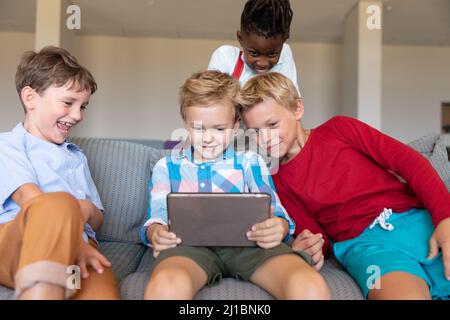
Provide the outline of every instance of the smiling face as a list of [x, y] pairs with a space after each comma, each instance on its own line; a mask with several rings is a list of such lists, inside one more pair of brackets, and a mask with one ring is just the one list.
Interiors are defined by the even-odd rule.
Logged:
[[45, 141], [56, 144], [62, 144], [67, 138], [71, 129], [83, 120], [83, 113], [87, 106], [91, 95], [91, 90], [84, 90], [78, 91], [78, 86], [68, 82], [60, 87], [52, 85], [45, 90], [40, 94], [30, 87], [23, 88], [21, 92], [21, 97], [26, 109], [26, 114], [24, 124], [25, 129], [31, 134]]
[[302, 129], [299, 121], [303, 115], [303, 104], [299, 98], [296, 102], [296, 106], [295, 110], [290, 110], [278, 103], [273, 98], [268, 98], [241, 113], [244, 122], [248, 129], [253, 129], [257, 134], [255, 135], [256, 141], [260, 147], [267, 151], [270, 156], [280, 159], [284, 162], [288, 161], [294, 157], [301, 149], [298, 140], [298, 136]]
[[253, 33], [255, 32], [248, 33], [244, 31], [237, 31], [237, 37], [243, 50], [243, 56], [248, 66], [249, 66], [258, 74], [269, 72], [279, 61], [284, 42], [286, 41], [286, 36], [283, 34], [278, 34], [272, 37], [267, 37]]
[[194, 160], [201, 163], [215, 160], [222, 155], [223, 151], [227, 148], [232, 138], [234, 130], [238, 128], [239, 123], [236, 119], [234, 107], [231, 103], [226, 104], [220, 103], [215, 103], [208, 106], [194, 106], [186, 108], [186, 113], [185, 126], [189, 133], [191, 143], [194, 149]]

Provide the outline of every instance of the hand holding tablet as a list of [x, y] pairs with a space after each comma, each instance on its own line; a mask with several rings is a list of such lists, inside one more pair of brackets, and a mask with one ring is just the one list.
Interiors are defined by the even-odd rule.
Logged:
[[240, 247], [257, 246], [256, 242], [248, 239], [247, 234], [255, 224], [261, 223], [270, 218], [270, 195], [263, 193], [170, 193], [167, 198], [167, 206], [169, 221], [169, 230], [182, 240], [182, 244], [192, 246], [223, 246]]

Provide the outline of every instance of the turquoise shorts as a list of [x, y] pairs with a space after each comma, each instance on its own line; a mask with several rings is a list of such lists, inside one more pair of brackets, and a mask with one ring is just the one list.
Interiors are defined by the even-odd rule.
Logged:
[[387, 214], [384, 219], [379, 217], [373, 224], [364, 230], [362, 234], [355, 238], [345, 241], [334, 243], [334, 253], [338, 260], [358, 284], [366, 299], [370, 289], [383, 285], [378, 279], [389, 272], [398, 271], [406, 272], [422, 279], [429, 285], [432, 299], [450, 299], [450, 282], [445, 278], [442, 253], [430, 260], [426, 260], [429, 253], [429, 240], [435, 229], [428, 210], [416, 208], [406, 212]]

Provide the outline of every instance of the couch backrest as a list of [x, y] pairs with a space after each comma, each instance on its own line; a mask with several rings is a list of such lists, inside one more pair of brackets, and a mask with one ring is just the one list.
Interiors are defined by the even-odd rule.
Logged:
[[122, 141], [117, 141], [108, 139], [86, 138], [72, 138], [71, 141], [79, 146], [87, 157], [92, 177], [96, 185], [105, 210], [104, 215], [104, 223], [101, 229], [97, 234], [97, 239], [105, 241], [121, 241], [139, 243], [139, 230], [145, 221], [148, 203], [149, 183], [153, 167], [159, 159], [166, 155], [167, 151], [157, 149], [139, 144]]
[[429, 134], [409, 143], [409, 147], [410, 146], [419, 152], [430, 161], [431, 164], [439, 175], [443, 181], [446, 186], [448, 191], [450, 192], [450, 165], [448, 152], [443, 137], [437, 134]]

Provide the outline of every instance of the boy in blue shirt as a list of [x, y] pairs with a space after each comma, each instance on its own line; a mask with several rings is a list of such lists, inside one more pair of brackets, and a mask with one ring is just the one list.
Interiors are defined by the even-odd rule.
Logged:
[[[25, 113], [25, 119], [10, 132], [0, 133], [0, 224], [0, 284], [14, 288], [17, 299], [61, 299], [70, 297], [80, 299], [118, 299], [118, 292], [109, 261], [99, 253], [94, 230], [99, 229], [103, 221], [103, 207], [89, 171], [86, 158], [78, 147], [67, 140], [70, 130], [81, 121], [91, 95], [96, 91], [97, 85], [89, 71], [77, 63], [76, 58], [62, 48], [46, 47], [37, 53], [29, 51], [24, 54], [16, 73], [16, 85]], [[80, 291], [75, 294], [72, 286], [68, 286], [68, 267], [75, 264], [79, 266], [82, 278]]]
[[[181, 115], [190, 137], [182, 148], [175, 150], [172, 154], [161, 159], [154, 167], [151, 181], [148, 219], [141, 231], [142, 240], [146, 244], [152, 246], [156, 261], [152, 266], [151, 277], [145, 291], [145, 299], [192, 299], [203, 286], [214, 284], [224, 276], [229, 276], [255, 283], [279, 299], [329, 299], [329, 292], [325, 281], [310, 265], [310, 256], [301, 252], [296, 252], [281, 241], [294, 232], [295, 226], [280, 203], [273, 186], [268, 169], [260, 156], [252, 152], [238, 152], [233, 150], [232, 138], [234, 130], [239, 126], [237, 107], [239, 103], [239, 84], [234, 78], [227, 74], [216, 71], [207, 71], [194, 74], [182, 87], [180, 95]], [[234, 247], [192, 247], [184, 245], [177, 235], [168, 231], [168, 225], [166, 198], [169, 192], [266, 192], [270, 194], [273, 217], [254, 225], [247, 234], [248, 239], [257, 243], [257, 247], [238, 248]]]

